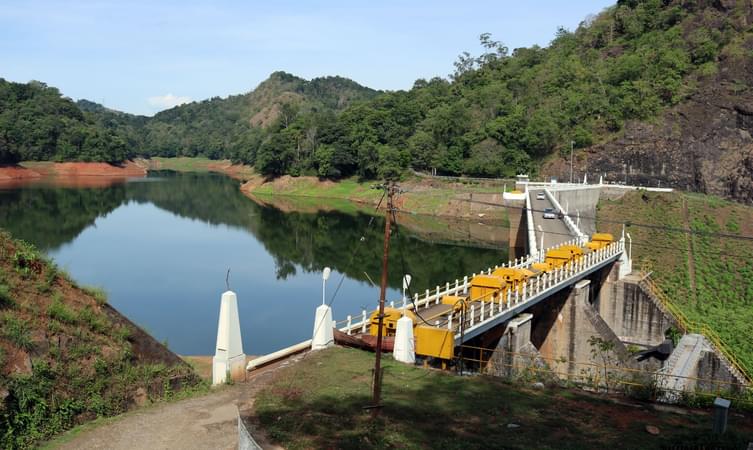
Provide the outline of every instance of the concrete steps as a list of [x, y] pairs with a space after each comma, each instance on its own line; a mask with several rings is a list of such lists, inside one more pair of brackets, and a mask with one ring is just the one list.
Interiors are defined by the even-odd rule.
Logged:
[[663, 398], [665, 401], [672, 402], [676, 401], [683, 392], [689, 392], [694, 390], [697, 381], [693, 378], [697, 376], [697, 367], [704, 351], [711, 351], [710, 347], [703, 336], [698, 334], [686, 334], [682, 338], [660, 372], [659, 387], [665, 391]]
[[[748, 385], [748, 380], [744, 374], [733, 364], [729, 360], [720, 349], [716, 348], [714, 344], [706, 339], [704, 339], [709, 351], [713, 351], [714, 353], [721, 363], [740, 385], [744, 386]], [[680, 329], [680, 324], [675, 316], [668, 310], [664, 304], [656, 295], [650, 285], [646, 282], [645, 277], [637, 284], [643, 292], [656, 306], [667, 317]]]

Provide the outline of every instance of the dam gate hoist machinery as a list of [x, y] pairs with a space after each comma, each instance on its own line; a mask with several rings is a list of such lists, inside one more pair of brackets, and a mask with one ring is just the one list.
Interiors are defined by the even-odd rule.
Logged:
[[[455, 358], [455, 334], [460, 331], [460, 319], [450, 330], [448, 324], [450, 315], [457, 317], [470, 313], [472, 304], [507, 302], [508, 293], [522, 292], [523, 287], [529, 280], [576, 262], [588, 254], [606, 247], [614, 241], [613, 235], [606, 233], [595, 233], [584, 246], [570, 245], [563, 245], [548, 250], [543, 261], [534, 263], [527, 268], [500, 267], [489, 274], [481, 274], [473, 277], [466, 295], [446, 295], [440, 299], [440, 303], [418, 313], [407, 307], [404, 312], [414, 323], [415, 355], [439, 359], [444, 363]], [[403, 310], [399, 308], [385, 307], [382, 326], [383, 336], [394, 336], [396, 332], [397, 322], [403, 315]], [[370, 314], [369, 334], [376, 336], [378, 332], [378, 309]]]

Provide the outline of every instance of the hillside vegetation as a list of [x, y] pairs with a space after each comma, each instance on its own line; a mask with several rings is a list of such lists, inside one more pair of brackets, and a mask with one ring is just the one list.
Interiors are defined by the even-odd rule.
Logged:
[[[378, 93], [339, 76], [306, 80], [278, 71], [251, 93], [186, 104], [146, 118], [114, 112], [86, 101], [79, 103], [100, 129], [108, 130], [127, 144], [127, 153], [148, 156], [200, 156], [231, 159], [251, 165], [264, 175], [304, 174], [335, 178], [357, 175], [365, 179], [397, 176], [408, 167], [419, 170], [436, 169], [439, 173], [487, 176], [512, 175], [520, 171], [536, 172], [541, 163], [571, 150], [597, 146], [618, 138], [626, 123], [653, 121], [674, 105], [680, 105], [700, 90], [710, 90], [718, 74], [737, 61], [747, 61], [753, 54], [751, 35], [753, 8], [749, 2], [720, 2], [672, 0], [621, 0], [614, 6], [586, 19], [574, 30], [559, 29], [550, 46], [510, 49], [487, 33], [481, 34], [482, 53], [477, 56], [466, 53], [460, 55], [449, 78], [419, 79], [409, 91]], [[47, 158], [46, 154], [26, 150], [20, 157]], [[750, 88], [745, 77], [736, 80], [738, 91]], [[73, 159], [86, 155], [82, 149], [80, 154], [64, 152], [62, 158]], [[24, 123], [19, 120], [4, 121], [0, 129]], [[668, 172], [684, 170], [670, 165]], [[124, 156], [117, 152], [112, 159]]]
[[[653, 277], [668, 296], [684, 313], [690, 321], [708, 326], [718, 334], [753, 374], [753, 291], [753, 241], [746, 237], [753, 236], [753, 208], [713, 197], [682, 193], [643, 193], [629, 193], [617, 201], [602, 201], [599, 206], [597, 228], [617, 234], [621, 232], [622, 222], [634, 223], [625, 230], [633, 237], [633, 260], [634, 268], [653, 272]], [[669, 227], [676, 231], [669, 231], [662, 227]], [[719, 237], [720, 232], [729, 237]]]
[[108, 305], [102, 291], [79, 288], [29, 244], [13, 240], [4, 231], [0, 236], [0, 448], [29, 448], [37, 442], [85, 421], [121, 413], [135, 405], [174, 395], [178, 390], [200, 386], [200, 382], [188, 365]]

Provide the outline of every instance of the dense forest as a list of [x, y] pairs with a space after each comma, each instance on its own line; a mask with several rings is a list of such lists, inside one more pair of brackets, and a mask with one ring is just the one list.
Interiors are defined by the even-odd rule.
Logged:
[[251, 93], [181, 105], [148, 118], [116, 112], [83, 100], [76, 105], [53, 89], [36, 82], [24, 85], [0, 81], [0, 157], [5, 163], [22, 159], [67, 159], [116, 161], [133, 156], [203, 156], [228, 159], [253, 165], [264, 175], [315, 175], [332, 178], [356, 175], [365, 178], [395, 177], [408, 168], [454, 175], [508, 176], [520, 171], [534, 172], [544, 158], [610, 140], [631, 120], [648, 120], [691, 95], [703, 81], [714, 75], [722, 58], [746, 57], [741, 44], [750, 35], [750, 8], [743, 1], [728, 7], [713, 2], [669, 0], [622, 0], [601, 13], [587, 18], [573, 32], [560, 28], [550, 46], [510, 49], [487, 33], [480, 35], [481, 55], [461, 54], [454, 64], [455, 70], [448, 78], [418, 79], [408, 91], [376, 92], [344, 78], [330, 77], [308, 81], [278, 71]]

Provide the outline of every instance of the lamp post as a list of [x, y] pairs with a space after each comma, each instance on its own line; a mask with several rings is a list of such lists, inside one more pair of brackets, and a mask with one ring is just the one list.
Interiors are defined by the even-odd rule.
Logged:
[[328, 279], [331, 273], [331, 269], [329, 267], [325, 267], [322, 273], [322, 305], [325, 305], [326, 301], [325, 288], [326, 290], [326, 282]]
[[574, 144], [575, 142], [571, 140], [570, 145], [571, 143], [570, 162], [570, 182], [572, 185], [573, 181], [573, 154]]
[[405, 310], [407, 306], [407, 301], [406, 292], [408, 289], [412, 278], [410, 274], [405, 274], [403, 278], [403, 315], [405, 312]]
[[538, 228], [541, 236], [540, 237], [539, 261], [542, 262], [544, 261], [544, 233], [543, 229], [541, 225], [537, 225]]

